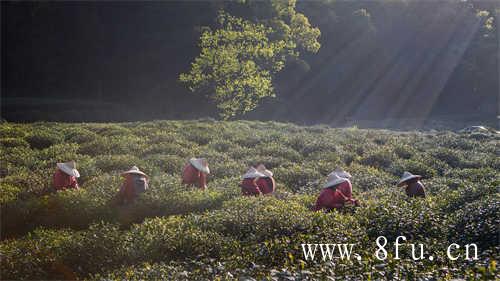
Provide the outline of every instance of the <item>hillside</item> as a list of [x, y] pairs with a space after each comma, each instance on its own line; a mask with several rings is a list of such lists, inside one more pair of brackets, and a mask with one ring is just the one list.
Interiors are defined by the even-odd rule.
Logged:
[[[500, 183], [500, 137], [496, 134], [459, 134], [452, 132], [403, 132], [319, 126], [307, 127], [275, 122], [193, 120], [189, 121], [162, 121], [127, 123], [64, 123], [0, 124], [2, 151], [0, 158], [1, 224], [2, 241], [0, 245], [1, 279], [220, 279], [231, 279], [239, 277], [289, 279], [324, 279], [328, 276], [345, 280], [389, 279], [393, 280], [462, 278], [472, 280], [498, 278], [500, 207], [498, 188]], [[326, 175], [338, 165], [353, 174], [353, 196], [363, 202], [360, 208], [347, 208], [341, 212], [323, 213], [310, 211]], [[240, 196], [240, 177], [248, 167], [261, 162], [274, 172], [278, 190], [273, 196], [246, 198]], [[150, 189], [130, 206], [115, 206], [113, 199], [122, 181], [119, 172], [136, 165], [150, 176]], [[305, 261], [300, 243], [353, 243], [362, 260]], [[386, 236], [391, 246], [397, 236], [405, 235], [410, 243], [425, 243], [425, 253], [434, 255], [435, 260], [409, 260], [409, 243], [400, 250], [401, 260], [396, 260], [391, 249], [387, 260], [381, 262], [373, 255], [377, 249], [375, 242], [380, 235]], [[180, 173], [185, 162], [192, 156], [207, 157], [211, 171], [206, 192], [188, 189], [180, 184]], [[81, 175], [80, 190], [50, 193], [50, 186], [56, 162], [76, 160]], [[422, 175], [428, 196], [422, 200], [410, 200], [395, 184], [404, 170]], [[479, 260], [465, 261], [463, 257], [455, 261], [447, 259], [446, 250], [451, 243], [464, 244], [477, 243]]]

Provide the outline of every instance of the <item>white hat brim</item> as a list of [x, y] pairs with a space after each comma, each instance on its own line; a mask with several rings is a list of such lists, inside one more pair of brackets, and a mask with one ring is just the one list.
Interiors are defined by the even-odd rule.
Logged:
[[251, 172], [247, 173], [242, 176], [242, 179], [254, 178], [263, 177], [267, 177], [264, 174], [257, 171], [255, 172]]
[[329, 181], [323, 185], [323, 188], [331, 187], [338, 184], [348, 181], [346, 178], [339, 178]]
[[422, 177], [419, 175], [412, 175], [401, 179], [397, 184], [397, 186], [402, 186], [403, 183], [409, 180], [417, 178], [417, 179], [421, 179]]
[[68, 166], [64, 163], [56, 163], [57, 167], [62, 171], [67, 174], [74, 177], [79, 178], [80, 176], [79, 171], [75, 169]]
[[352, 178], [351, 174], [345, 171], [341, 171], [343, 172], [337, 172], [337, 174], [339, 177], [348, 178], [346, 179]]
[[195, 167], [198, 170], [204, 173], [209, 174], [210, 174], [210, 171], [208, 166], [205, 166], [201, 165], [200, 161], [196, 161], [196, 160], [197, 159], [193, 158], [189, 160], [189, 163]]
[[265, 170], [259, 173], [261, 173], [265, 176], [263, 177], [273, 177], [273, 173], [269, 170], [265, 169], [267, 170]]
[[130, 171], [126, 171], [121, 174], [123, 176], [127, 174], [135, 174], [142, 175], [146, 177], [148, 177], [144, 172], [140, 171], [132, 170], [128, 170]]

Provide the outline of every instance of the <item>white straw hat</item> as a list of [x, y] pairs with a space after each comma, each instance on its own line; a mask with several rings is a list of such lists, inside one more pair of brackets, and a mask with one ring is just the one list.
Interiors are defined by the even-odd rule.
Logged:
[[409, 172], [405, 171], [402, 176], [400, 180], [397, 185], [398, 186], [402, 186], [406, 181], [417, 178], [417, 179], [421, 179], [422, 177], [419, 175], [414, 175]]
[[259, 166], [258, 164], [257, 171], [259, 172], [263, 174], [264, 174], [265, 177], [272, 177], [273, 175], [273, 173], [269, 170], [262, 164], [260, 164]]
[[337, 173], [333, 172], [329, 174], [327, 179], [326, 182], [323, 187], [325, 188], [334, 186], [335, 185], [348, 181], [348, 179], [338, 176]]
[[68, 161], [70, 162], [60, 163], [56, 163], [57, 167], [62, 171], [67, 174], [71, 176], [73, 176], [77, 178], [81, 176], [76, 168], [76, 164], [75, 161]]
[[189, 161], [189, 163], [193, 165], [195, 168], [204, 173], [209, 174], [210, 172], [208, 165], [208, 164], [205, 158], [191, 158]]
[[126, 171], [121, 174], [123, 176], [127, 174], [137, 174], [142, 175], [148, 177], [144, 172], [140, 171], [138, 167], [136, 166], [131, 167], [128, 171]]
[[352, 177], [350, 173], [347, 172], [340, 167], [338, 167], [333, 171], [340, 177], [350, 179]]
[[262, 173], [258, 171], [253, 167], [251, 167], [242, 177], [242, 179], [253, 178], [261, 177], [265, 177], [266, 176]]

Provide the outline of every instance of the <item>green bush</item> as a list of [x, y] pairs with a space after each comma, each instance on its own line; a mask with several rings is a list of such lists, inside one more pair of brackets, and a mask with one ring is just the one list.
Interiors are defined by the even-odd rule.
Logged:
[[418, 200], [413, 199], [405, 200], [401, 200], [401, 198], [385, 198], [376, 203], [371, 203], [358, 215], [362, 215], [366, 225], [367, 233], [370, 237], [374, 239], [380, 236], [384, 236], [390, 241], [394, 241], [397, 236], [404, 235], [410, 240], [419, 241], [426, 241], [433, 238], [436, 239], [446, 236], [449, 230], [443, 223], [444, 219], [443, 215], [430, 204], [430, 200]]
[[388, 174], [373, 167], [368, 167], [361, 165], [357, 164], [353, 164], [346, 169], [352, 174], [351, 182], [353, 186], [353, 190], [358, 190], [365, 191], [379, 187], [383, 187], [394, 188], [395, 183], [397, 181], [395, 177]]
[[129, 129], [119, 125], [111, 124], [94, 124], [88, 128], [92, 130], [96, 133], [101, 136], [128, 136], [132, 135], [132, 131]]
[[140, 167], [144, 166], [142, 161], [136, 157], [132, 155], [102, 155], [96, 157], [96, 164], [95, 162], [96, 167], [106, 172], [112, 172], [123, 171], [127, 170], [134, 165]]
[[180, 174], [184, 166], [187, 162], [187, 159], [180, 157], [176, 155], [154, 154], [144, 159], [145, 164], [151, 169], [156, 168], [160, 171], [171, 174]]
[[26, 131], [27, 127], [23, 126], [24, 125], [5, 123], [7, 122], [4, 122], [0, 123], [0, 137], [3, 138], [24, 138], [26, 135]]
[[434, 177], [438, 174], [436, 170], [431, 166], [427, 164], [422, 160], [411, 159], [409, 160], [395, 160], [387, 170], [388, 171], [395, 176], [401, 176], [404, 171], [408, 171], [414, 174], [422, 175], [425, 178], [430, 178]]
[[462, 245], [473, 243], [477, 244], [480, 252], [491, 247], [497, 247], [498, 245], [500, 218], [500, 199], [497, 192], [496, 194], [485, 198], [484, 197], [468, 204], [454, 215], [454, 221], [455, 227], [450, 233], [450, 241], [456, 241]]
[[40, 149], [47, 148], [55, 144], [61, 143], [63, 141], [63, 137], [62, 134], [54, 133], [54, 132], [39, 130], [41, 131], [36, 131], [34, 132], [30, 135], [26, 137], [26, 140], [29, 144], [31, 148], [36, 149]]
[[399, 158], [408, 159], [409, 159], [417, 153], [414, 148], [410, 147], [412, 146], [407, 145], [403, 144], [405, 145], [396, 145], [394, 148], [394, 152]]
[[124, 233], [120, 231], [118, 225], [106, 223], [97, 223], [90, 226], [87, 231], [81, 232], [75, 235], [66, 243], [62, 245], [64, 252], [63, 261], [79, 276], [84, 276], [90, 273], [98, 273], [110, 268], [116, 268], [123, 264], [129, 264], [127, 244], [123, 242], [126, 240]]
[[49, 276], [54, 279], [76, 279], [76, 275], [71, 270], [68, 270], [68, 265], [61, 262], [61, 255], [64, 254], [60, 246], [67, 242], [73, 237], [69, 231], [60, 231], [39, 229], [34, 232], [21, 239], [15, 240], [8, 240], [0, 244], [0, 250], [2, 258], [0, 260], [2, 271], [2, 279], [9, 280], [19, 279], [34, 280], [38, 280], [45, 279]]
[[0, 182], [0, 204], [4, 204], [7, 202], [17, 199], [19, 192], [20, 194], [21, 189], [17, 186], [8, 183], [2, 182]]
[[81, 144], [90, 142], [98, 138], [98, 136], [95, 132], [79, 127], [69, 127], [71, 128], [66, 128], [63, 132], [65, 137], [65, 141], [68, 142]]
[[135, 136], [111, 136], [109, 137], [100, 137], [91, 142], [85, 143], [80, 146], [78, 153], [82, 154], [86, 154], [91, 156], [95, 156], [107, 154], [124, 154], [131, 153], [138, 154], [143, 152], [147, 149], [146, 140], [143, 138]]
[[274, 169], [274, 176], [276, 180], [283, 183], [288, 189], [293, 191], [297, 191], [307, 186], [321, 178], [324, 178], [318, 171], [309, 167], [304, 167], [297, 164], [285, 167], [281, 167]]
[[[118, 124], [65, 124], [51, 123], [17, 124], [1, 123], [0, 186], [1, 227], [0, 258], [3, 279], [176, 279], [205, 280], [249, 278], [260, 280], [322, 280], [331, 277], [349, 280], [379, 279], [400, 280], [494, 279], [498, 274], [494, 262], [499, 260], [496, 238], [498, 231], [498, 194], [500, 161], [497, 156], [498, 139], [493, 136], [479, 140], [448, 132], [397, 132], [351, 128], [305, 127], [275, 122], [194, 120], [175, 121], [134, 122]], [[339, 165], [352, 174], [353, 196], [361, 201], [361, 208], [348, 207], [328, 213], [311, 211], [327, 174]], [[391, 255], [384, 263], [373, 258], [374, 238], [385, 234], [390, 241], [403, 234], [410, 242], [424, 243], [437, 258], [433, 261], [396, 260]], [[364, 259], [330, 263], [303, 261], [300, 242], [320, 243], [353, 242]], [[263, 163], [274, 173], [278, 189], [273, 195], [241, 198], [240, 178], [248, 166]], [[135, 164], [150, 176], [149, 189], [129, 205], [117, 205], [116, 195], [123, 181], [120, 172]], [[207, 157], [212, 172], [208, 179], [208, 189], [203, 191], [180, 184], [182, 168], [190, 157]], [[82, 189], [53, 192], [51, 185], [56, 161], [76, 160], [81, 176], [78, 181]], [[446, 260], [446, 244], [474, 242], [480, 243], [480, 259], [472, 263]], [[408, 199], [403, 189], [395, 185], [404, 170], [423, 175], [427, 199]]]
[[381, 150], [379, 150], [371, 152], [364, 156], [360, 159], [361, 164], [369, 166], [386, 168], [390, 166], [395, 157], [394, 158], [394, 153], [385, 149]]
[[23, 139], [21, 138], [12, 138], [6, 137], [8, 138], [1, 138], [0, 141], [1, 146], [4, 147], [10, 148], [15, 147], [28, 147], [29, 145], [29, 143]]

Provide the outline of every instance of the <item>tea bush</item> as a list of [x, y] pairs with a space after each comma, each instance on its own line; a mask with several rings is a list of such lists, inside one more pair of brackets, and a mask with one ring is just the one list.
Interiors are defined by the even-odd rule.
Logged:
[[385, 168], [389, 167], [394, 159], [394, 153], [385, 149], [381, 150], [379, 150], [372, 152], [371, 152], [362, 158], [360, 162], [364, 165], [368, 166]]
[[450, 232], [452, 239], [463, 244], [474, 243], [478, 245], [479, 249], [484, 250], [489, 248], [498, 246], [500, 219], [500, 198], [497, 193], [483, 200], [478, 200], [468, 204], [454, 215], [455, 225], [454, 231]]
[[[238, 278], [248, 280], [326, 280], [330, 278], [350, 280], [400, 280], [499, 279], [496, 264], [500, 258], [498, 245], [500, 165], [498, 155], [500, 139], [493, 134], [477, 137], [449, 132], [400, 132], [351, 128], [307, 127], [275, 122], [245, 121], [223, 122], [205, 120], [137, 122], [117, 124], [64, 124], [58, 123], [0, 124], [0, 202], [1, 226], [0, 261], [3, 279], [82, 279], [103, 280], [118, 279], [233, 280]], [[352, 174], [353, 196], [361, 201], [361, 208], [350, 207], [328, 213], [310, 211], [327, 175], [339, 165]], [[390, 241], [403, 234], [411, 242], [425, 244], [436, 257], [434, 261], [396, 260], [391, 254], [386, 261], [378, 261], [373, 255], [375, 238], [384, 234]], [[241, 176], [249, 166], [264, 163], [274, 174], [278, 188], [272, 196], [242, 197], [240, 189]], [[300, 243], [354, 243], [361, 260], [323, 262], [304, 260]], [[136, 165], [150, 176], [149, 190], [129, 205], [117, 205], [116, 195], [123, 181], [120, 172]], [[206, 157], [211, 170], [205, 192], [181, 184], [181, 172], [190, 157]], [[80, 174], [80, 190], [54, 191], [51, 186], [56, 163], [75, 160]], [[396, 183], [404, 171], [422, 175], [427, 199], [408, 199], [403, 188], [396, 187]], [[446, 246], [452, 243], [479, 243], [479, 260], [473, 262], [451, 261], [446, 258]]]
[[1, 146], [4, 147], [10, 147], [8, 148], [17, 147], [28, 147], [29, 145], [29, 143], [23, 139], [17, 138], [1, 138], [0, 141]]

